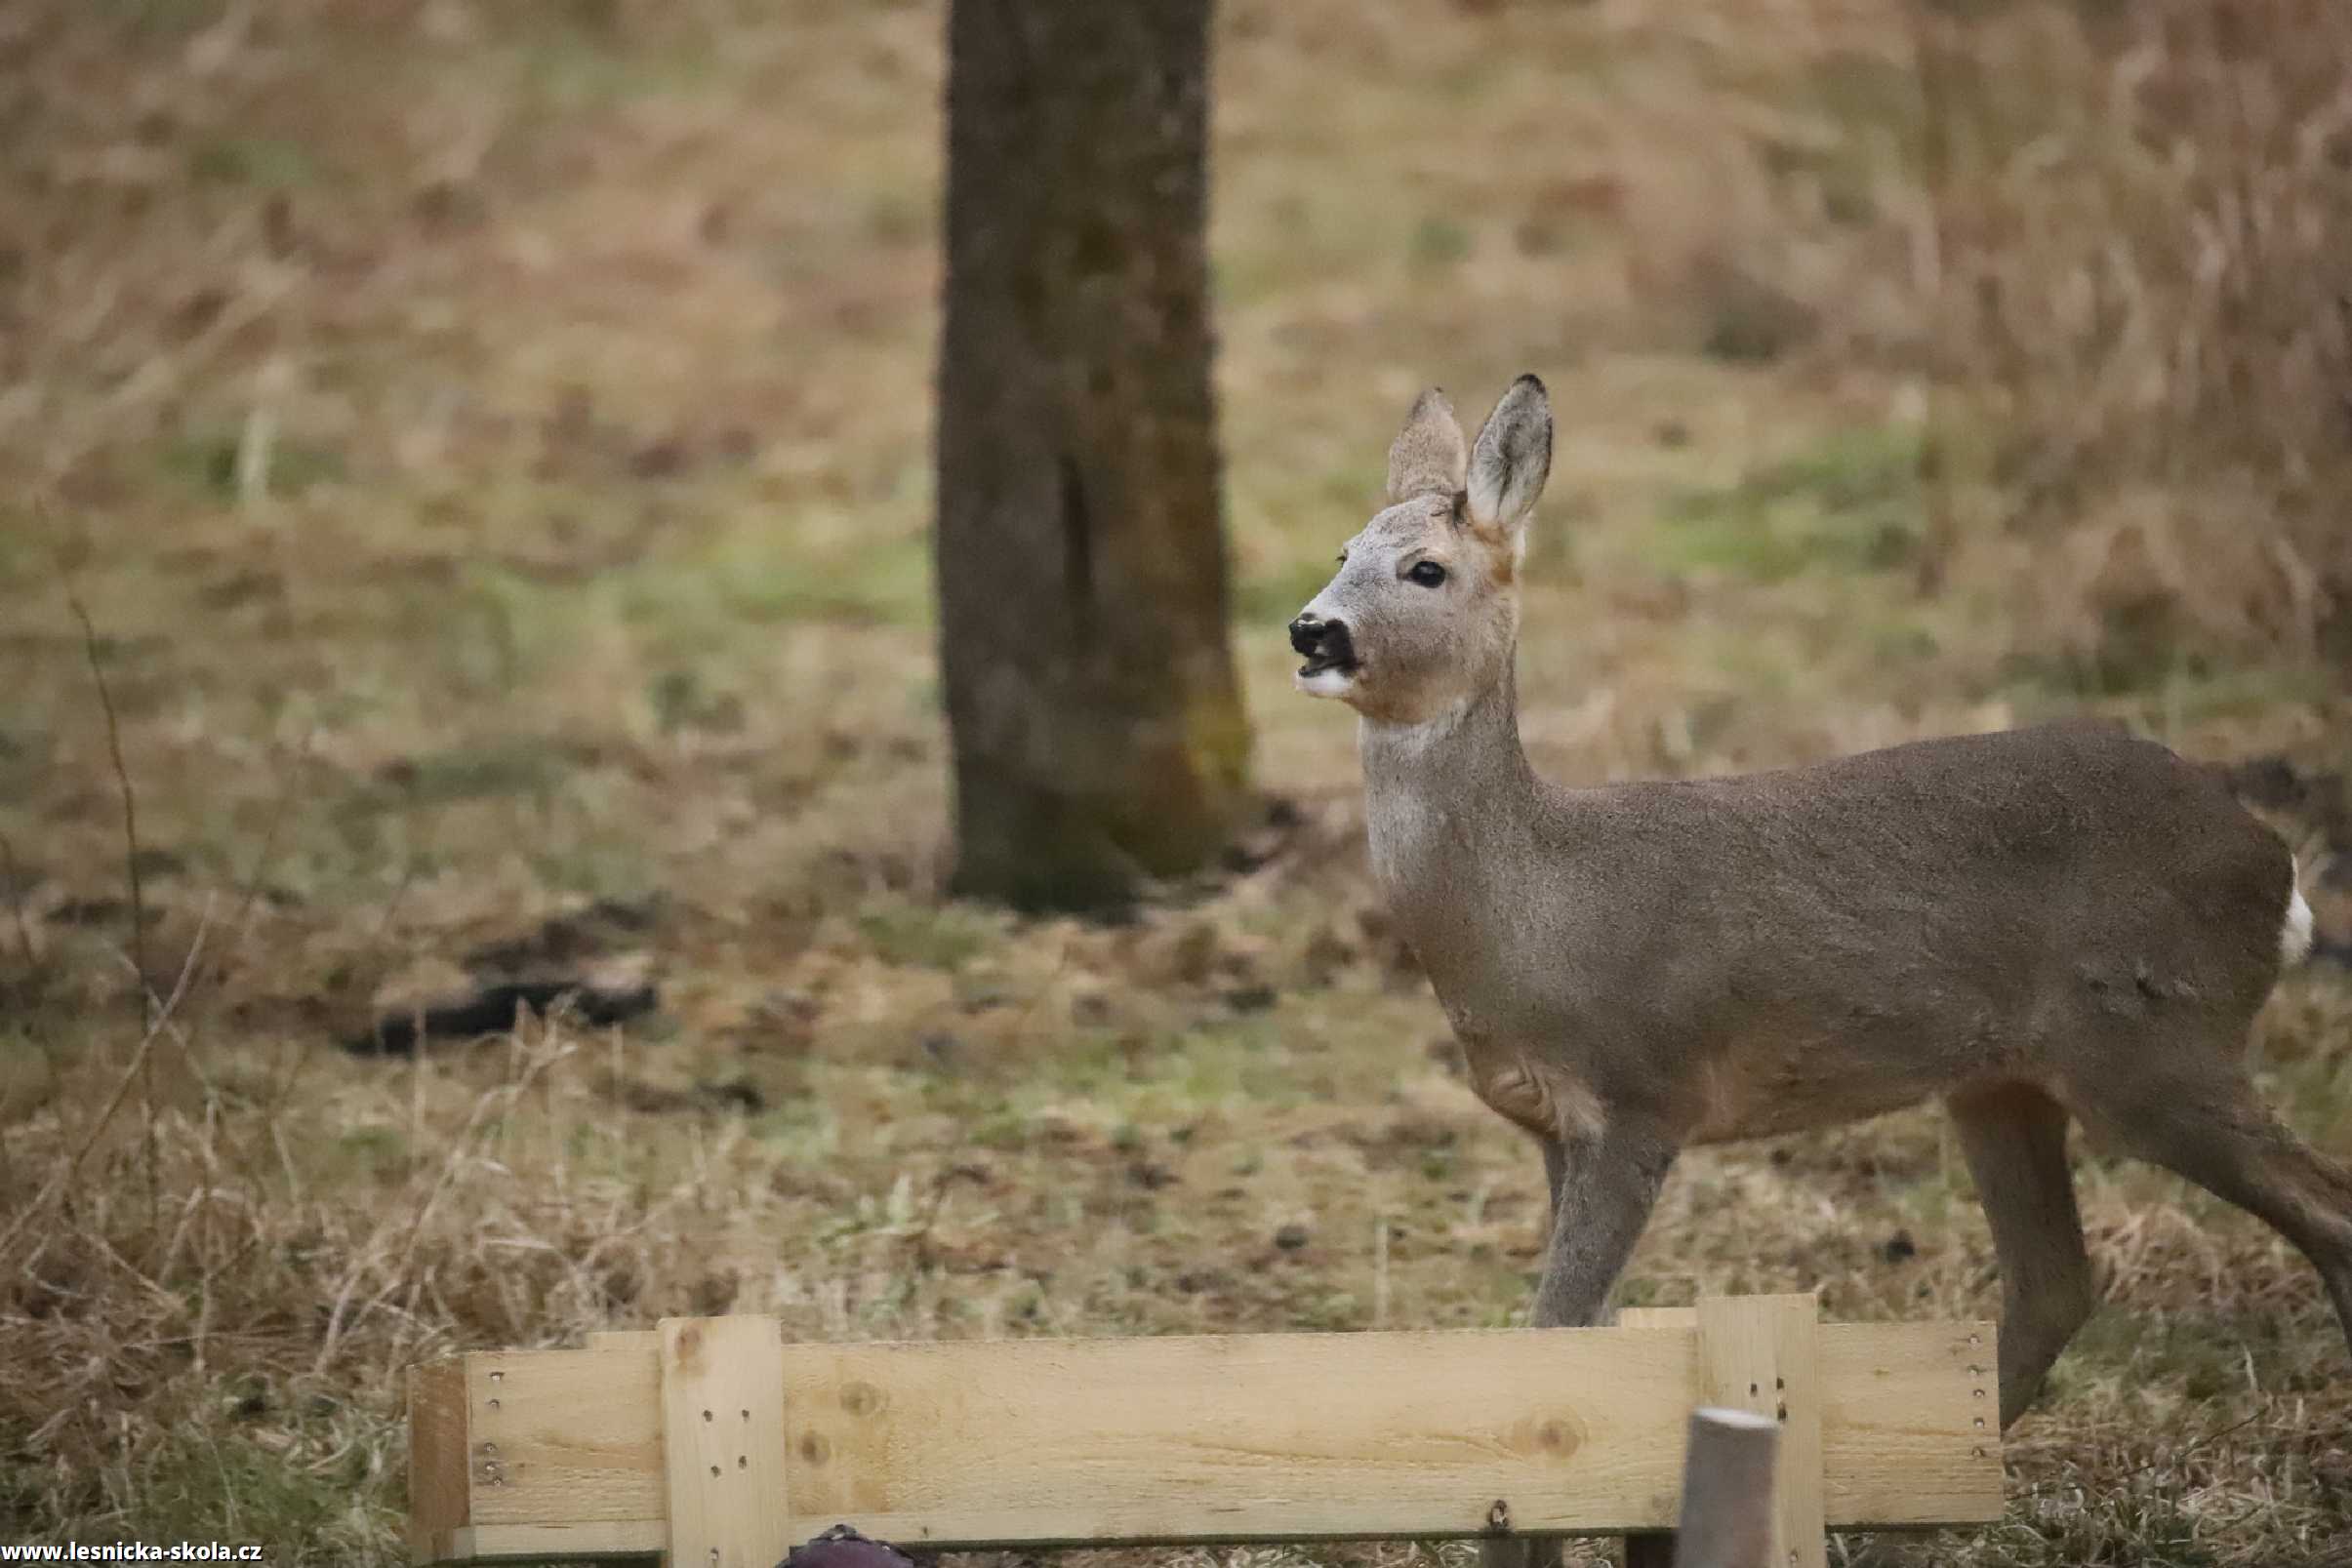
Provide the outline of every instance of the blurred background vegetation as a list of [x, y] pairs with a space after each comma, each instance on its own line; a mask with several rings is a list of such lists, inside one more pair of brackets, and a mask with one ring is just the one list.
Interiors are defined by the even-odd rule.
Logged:
[[[1114, 923], [1022, 915], [943, 894], [953, 854], [930, 545], [942, 261], [944, 4], [786, 0], [13, 0], [0, 31], [0, 1537], [264, 1541], [281, 1562], [393, 1561], [403, 1486], [396, 1369], [456, 1347], [541, 1345], [681, 1311], [774, 1310], [806, 1336], [895, 1337], [1498, 1325], [1524, 1308], [1544, 1201], [1530, 1152], [1477, 1102], [1365, 877], [1352, 724], [1289, 693], [1282, 626], [1378, 499], [1386, 442], [1418, 387], [1446, 384], [1472, 420], [1522, 369], [1551, 383], [1561, 438], [1529, 569], [1521, 687], [1538, 767], [1575, 781], [1764, 767], [1931, 734], [2095, 709], [2225, 765], [2301, 851], [2324, 940], [2261, 1025], [2266, 1087], [2324, 1147], [2352, 1147], [2346, 748], [2352, 624], [2345, 258], [2352, 254], [2352, 14], [2322, 0], [1228, 0], [1214, 13], [1207, 250], [1234, 663], [1252, 733], [1253, 802], [1219, 859]], [[2339, 1562], [2352, 1539], [2343, 1347], [2309, 1269], [2257, 1223], [2087, 1150], [2085, 1217], [2110, 1301], [2009, 1443], [2011, 1517], [1981, 1534], [1840, 1542], [1841, 1562], [2271, 1564]], [[1992, 1253], [1941, 1121], [1930, 1112], [1686, 1158], [1627, 1278], [1628, 1301], [1818, 1285], [1833, 1316], [1991, 1313]], [[1225, 1557], [1393, 1564], [1456, 1553], [1394, 1545]], [[409, 1050], [427, 1002], [470, 997], [451, 1038]]]

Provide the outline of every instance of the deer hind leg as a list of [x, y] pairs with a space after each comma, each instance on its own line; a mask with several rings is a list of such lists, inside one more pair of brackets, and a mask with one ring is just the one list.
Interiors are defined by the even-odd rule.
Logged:
[[2004, 1288], [2003, 1319], [1999, 1343], [2000, 1425], [2005, 1429], [2022, 1414], [2041, 1387], [2051, 1365], [2096, 1307], [2096, 1293], [2065, 1153], [2067, 1111], [2048, 1094], [2031, 1085], [2013, 1084], [1966, 1091], [1948, 1103], [1992, 1232]]
[[2077, 1106], [2085, 1120], [2129, 1152], [2172, 1171], [2265, 1222], [2301, 1251], [2321, 1274], [2348, 1342], [2352, 1345], [2352, 1173], [2305, 1145], [2261, 1103], [2234, 1063], [2213, 1061], [2186, 1070], [2117, 1074], [2120, 1082], [2068, 1086], [2085, 1096]]

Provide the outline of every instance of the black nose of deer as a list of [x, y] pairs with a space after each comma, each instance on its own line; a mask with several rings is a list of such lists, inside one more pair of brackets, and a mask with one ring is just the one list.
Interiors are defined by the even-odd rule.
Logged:
[[1350, 668], [1357, 663], [1349, 630], [1345, 623], [1302, 614], [1289, 624], [1291, 645], [1307, 662], [1304, 673], [1326, 668]]

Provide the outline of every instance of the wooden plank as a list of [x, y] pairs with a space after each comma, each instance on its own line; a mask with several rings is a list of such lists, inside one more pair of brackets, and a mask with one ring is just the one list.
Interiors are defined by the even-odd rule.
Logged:
[[1823, 1324], [1818, 1329], [1824, 1512], [1833, 1526], [1873, 1523], [1885, 1526], [1993, 1521], [2003, 1514], [2003, 1464], [1997, 1417], [1996, 1329], [1990, 1321], [1925, 1322], [1890, 1325]]
[[[1695, 1307], [1631, 1307], [1618, 1309], [1615, 1326], [1626, 1329], [1695, 1330], [1697, 1322]], [[1675, 1549], [1672, 1532], [1639, 1532], [1626, 1535], [1624, 1547], [1625, 1568], [1674, 1568]], [[1695, 1336], [1687, 1336], [1694, 1357], [1696, 1350]]]
[[661, 1402], [666, 1466], [669, 1568], [772, 1568], [792, 1549], [791, 1521], [787, 1455], [784, 1343], [778, 1318], [750, 1314], [704, 1318], [665, 1319], [661, 1326]]
[[467, 1433], [465, 1367], [461, 1360], [451, 1359], [410, 1367], [407, 1382], [410, 1450], [408, 1543], [411, 1563], [423, 1564], [436, 1560], [442, 1537], [468, 1525]]
[[451, 1532], [442, 1560], [517, 1559], [576, 1561], [587, 1560], [660, 1558], [668, 1548], [669, 1533], [666, 1518], [571, 1523], [518, 1524], [474, 1526]]
[[1616, 1326], [1621, 1328], [1657, 1329], [1696, 1329], [1697, 1313], [1695, 1307], [1625, 1307], [1618, 1310]]
[[469, 1522], [477, 1526], [638, 1519], [664, 1516], [658, 1357], [649, 1350], [551, 1350], [524, 1352], [477, 1352], [465, 1357], [471, 1450]]
[[[879, 1538], [978, 1549], [1100, 1540], [1170, 1543], [1481, 1535], [1498, 1500], [1519, 1531], [1613, 1534], [1674, 1525], [1683, 1421], [1703, 1398], [1697, 1332], [1636, 1328], [845, 1346], [781, 1345], [769, 1404], [784, 1411], [791, 1514], [813, 1530], [844, 1520]], [[1996, 1519], [2002, 1507], [1999, 1442], [1991, 1427], [1992, 1329], [1985, 1323], [1823, 1324], [1818, 1332], [1825, 1513], [1836, 1527], [1901, 1527]], [[611, 1523], [617, 1540], [667, 1514], [658, 1355], [621, 1347], [466, 1357], [475, 1437], [500, 1443], [498, 1483], [473, 1476], [467, 1519], [481, 1542], [492, 1527]], [[499, 1410], [480, 1408], [501, 1370]]]
[[1827, 1528], [1823, 1467], [1821, 1367], [1816, 1343], [1819, 1328], [1815, 1297], [1805, 1294], [1702, 1299], [1697, 1307], [1703, 1403], [1778, 1421], [1779, 1436], [1773, 1473], [1773, 1562], [1792, 1568], [1827, 1568]]
[[1577, 1532], [1670, 1521], [1689, 1386], [1688, 1347], [1666, 1336], [1629, 1345], [1611, 1331], [1557, 1330], [1015, 1342], [994, 1345], [796, 1346], [788, 1361], [795, 1517], [845, 1521], [869, 1535], [907, 1544], [994, 1541], [1056, 1545], [1206, 1539], [1240, 1541], [1485, 1535], [1498, 1517], [1517, 1533]]

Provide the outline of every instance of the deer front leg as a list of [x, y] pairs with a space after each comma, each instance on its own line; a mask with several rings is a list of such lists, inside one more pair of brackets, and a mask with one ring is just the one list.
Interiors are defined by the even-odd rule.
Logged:
[[[1679, 1149], [1676, 1142], [1652, 1123], [1631, 1118], [1611, 1121], [1596, 1133], [1543, 1139], [1542, 1146], [1552, 1208], [1546, 1263], [1530, 1321], [1534, 1327], [1589, 1326], [1596, 1321], [1613, 1283], [1639, 1238]], [[1558, 1539], [1482, 1541], [1480, 1568], [1558, 1568], [1562, 1554]]]
[[1546, 1226], [1547, 1243], [1558, 1221], [1567, 1170], [1567, 1152], [1565, 1143], [1555, 1136], [1540, 1140], [1546, 1174], [1548, 1205]]
[[1652, 1119], [1612, 1115], [1601, 1128], [1546, 1142], [1545, 1157], [1554, 1196], [1551, 1234], [1530, 1321], [1535, 1327], [1589, 1326], [1597, 1321], [1610, 1290], [1638, 1241], [1679, 1150], [1678, 1141]]

